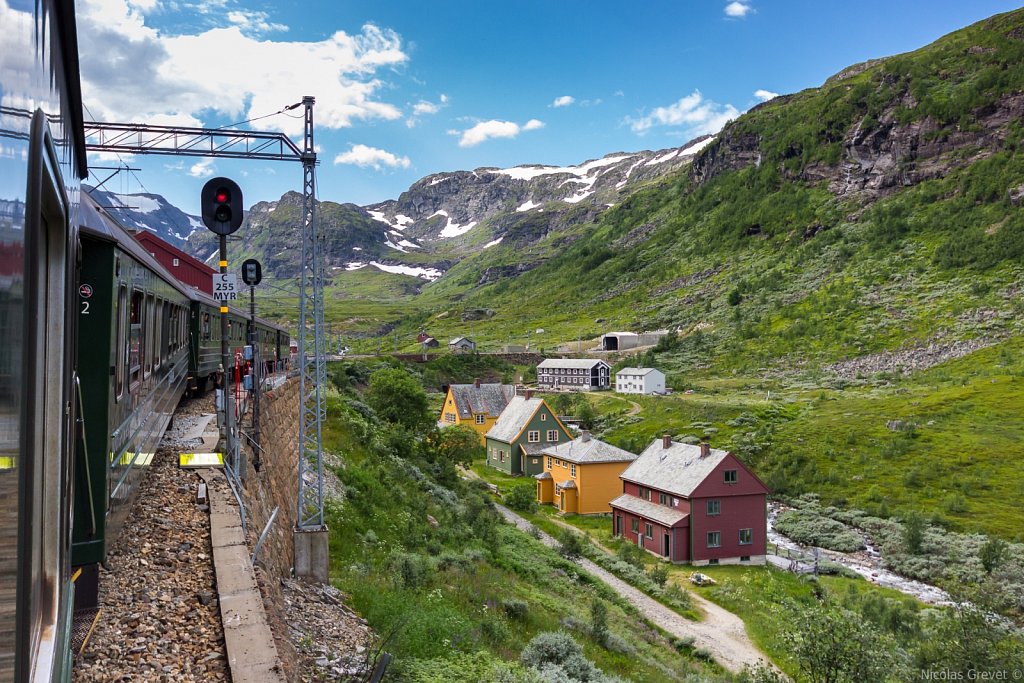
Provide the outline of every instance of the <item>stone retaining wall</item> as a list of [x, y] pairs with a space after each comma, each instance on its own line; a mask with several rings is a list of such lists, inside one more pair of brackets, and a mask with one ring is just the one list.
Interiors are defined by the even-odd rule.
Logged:
[[[293, 535], [297, 512], [298, 442], [299, 420], [299, 377], [288, 378], [280, 387], [261, 395], [260, 416], [262, 454], [260, 472], [254, 470], [252, 452], [247, 453], [247, 468], [243, 494], [247, 517], [247, 540], [251, 552], [275, 508], [279, 508], [276, 519], [261, 547], [256, 562], [256, 575], [263, 596], [268, 618], [288, 681], [298, 681], [300, 674], [297, 655], [288, 635], [281, 581], [291, 577], [294, 562]], [[242, 429], [249, 429], [249, 417], [243, 419]]]

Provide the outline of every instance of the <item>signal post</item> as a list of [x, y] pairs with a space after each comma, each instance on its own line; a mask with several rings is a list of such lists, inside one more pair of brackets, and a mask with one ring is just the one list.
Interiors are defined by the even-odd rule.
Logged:
[[245, 469], [236, 460], [236, 455], [240, 456], [235, 437], [235, 408], [233, 399], [229, 405], [231, 370], [233, 366], [228, 333], [228, 300], [233, 299], [236, 289], [233, 276], [228, 273], [227, 246], [226, 238], [240, 227], [243, 216], [242, 192], [238, 185], [228, 178], [218, 177], [206, 182], [201, 193], [202, 219], [207, 228], [219, 236], [220, 256], [219, 264], [220, 268], [219, 277], [215, 276], [214, 295], [220, 301], [222, 373], [221, 382], [226, 431], [225, 446], [228, 461], [243, 478]]

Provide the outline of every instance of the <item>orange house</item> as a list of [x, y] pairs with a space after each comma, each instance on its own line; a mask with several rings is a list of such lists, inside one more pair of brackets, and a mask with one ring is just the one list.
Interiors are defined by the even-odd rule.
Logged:
[[638, 456], [592, 437], [587, 430], [577, 439], [545, 448], [542, 452], [544, 470], [534, 477], [537, 481], [537, 501], [542, 504], [553, 504], [561, 513], [596, 514], [612, 512], [609, 502], [621, 494], [621, 474]]
[[515, 394], [515, 387], [511, 385], [495, 384], [482, 384], [478, 378], [473, 384], [454, 384], [449, 386], [438, 423], [439, 427], [461, 424], [472, 427], [479, 434], [481, 445], [485, 444], [485, 436]]

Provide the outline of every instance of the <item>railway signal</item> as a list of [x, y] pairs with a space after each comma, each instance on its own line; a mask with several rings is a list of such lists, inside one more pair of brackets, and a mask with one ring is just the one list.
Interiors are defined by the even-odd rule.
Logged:
[[202, 219], [207, 228], [216, 234], [224, 236], [232, 234], [240, 227], [243, 217], [243, 199], [242, 192], [237, 183], [227, 178], [217, 177], [207, 182], [204, 186], [201, 193], [201, 207]]
[[244, 283], [251, 287], [259, 285], [262, 278], [261, 265], [259, 261], [255, 259], [248, 259], [242, 262], [242, 278]]

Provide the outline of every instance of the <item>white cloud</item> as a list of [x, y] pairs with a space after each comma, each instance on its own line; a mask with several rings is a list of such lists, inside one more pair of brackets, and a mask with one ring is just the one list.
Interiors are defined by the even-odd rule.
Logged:
[[362, 167], [371, 167], [377, 170], [381, 170], [385, 167], [398, 168], [408, 168], [412, 165], [409, 157], [400, 157], [384, 150], [360, 144], [354, 144], [348, 151], [335, 156], [334, 165], [345, 164], [350, 164]]
[[447, 105], [449, 99], [447, 95], [441, 94], [437, 103], [425, 100], [421, 100], [412, 106], [412, 116], [406, 120], [406, 126], [412, 128], [419, 124], [419, 117], [436, 114]]
[[282, 24], [269, 22], [269, 16], [266, 12], [258, 11], [250, 11], [246, 12], [236, 10], [227, 12], [227, 21], [243, 30], [251, 31], [255, 33], [265, 33], [273, 31], [287, 31], [288, 27]]
[[[142, 12], [152, 4], [146, 0], [128, 5], [125, 0], [83, 0], [78, 3], [79, 38], [84, 99], [94, 116], [106, 121], [151, 121], [158, 116], [168, 116], [195, 126], [211, 113], [236, 120], [269, 114], [310, 94], [316, 96], [315, 117], [317, 127], [336, 129], [350, 126], [357, 120], [401, 118], [400, 109], [377, 98], [384, 85], [376, 76], [378, 70], [399, 65], [409, 60], [397, 32], [368, 23], [352, 35], [340, 30], [320, 42], [279, 41], [256, 38], [258, 32], [276, 27], [264, 13], [218, 12], [204, 15], [207, 21], [219, 20], [218, 26], [195, 34], [169, 35], [146, 25]], [[279, 115], [251, 123], [254, 128], [302, 135], [303, 118]], [[161, 7], [162, 17], [169, 10]]]
[[212, 158], [204, 158], [192, 165], [188, 172], [191, 177], [200, 178], [204, 178], [212, 176], [214, 172], [213, 165], [216, 159]]
[[730, 104], [722, 105], [704, 98], [698, 90], [668, 106], [655, 108], [649, 115], [635, 119], [627, 116], [626, 121], [635, 133], [642, 134], [657, 126], [679, 127], [692, 137], [719, 131], [728, 121], [737, 117], [740, 112]]
[[489, 139], [500, 138], [514, 138], [524, 131], [536, 130], [543, 127], [544, 123], [536, 119], [531, 119], [526, 124], [520, 125], [514, 122], [495, 120], [481, 122], [464, 131], [449, 131], [450, 134], [460, 135], [459, 147], [472, 147]]
[[569, 106], [575, 102], [575, 98], [569, 95], [565, 95], [556, 98], [553, 102], [551, 106], [556, 108], [560, 107]]
[[760, 100], [761, 102], [765, 102], [779, 96], [779, 94], [774, 92], [769, 91], [764, 89], [759, 89], [754, 92], [754, 96]]
[[753, 11], [752, 6], [748, 3], [736, 0], [727, 4], [724, 10], [725, 14], [730, 17], [741, 18], [745, 17], [749, 13]]

